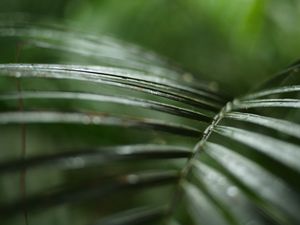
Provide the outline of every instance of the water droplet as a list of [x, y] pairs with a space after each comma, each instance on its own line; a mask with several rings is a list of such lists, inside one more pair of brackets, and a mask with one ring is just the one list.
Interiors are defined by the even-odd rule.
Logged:
[[225, 108], [225, 112], [230, 112], [232, 109], [232, 103], [230, 102], [226, 104]]
[[130, 184], [136, 184], [137, 183], [139, 179], [137, 175], [133, 174], [129, 175], [127, 177], [127, 182]]
[[247, 222], [246, 225], [259, 225], [260, 223], [254, 220], [251, 220]]
[[239, 192], [238, 188], [234, 186], [229, 186], [231, 187], [227, 188], [227, 192], [226, 190], [227, 195], [231, 197], [235, 197], [238, 193]]
[[101, 119], [98, 117], [93, 117], [92, 119], [92, 123], [97, 125], [98, 124], [102, 123], [101, 122]]
[[85, 166], [85, 162], [82, 158], [78, 157], [73, 157], [71, 158], [66, 160], [66, 164], [68, 167], [75, 168], [83, 168]]
[[184, 73], [182, 76], [183, 80], [189, 83], [193, 81], [194, 79], [192, 75], [193, 74], [188, 73]]
[[209, 89], [213, 91], [218, 91], [219, 87], [218, 83], [214, 82], [210, 82], [209, 85]]
[[88, 116], [84, 116], [82, 120], [84, 124], [90, 124], [91, 120], [92, 119]]
[[21, 73], [19, 72], [15, 72], [15, 76], [16, 78], [20, 78], [21, 77]]
[[119, 154], [126, 155], [132, 153], [132, 150], [129, 148], [123, 148], [117, 151]]

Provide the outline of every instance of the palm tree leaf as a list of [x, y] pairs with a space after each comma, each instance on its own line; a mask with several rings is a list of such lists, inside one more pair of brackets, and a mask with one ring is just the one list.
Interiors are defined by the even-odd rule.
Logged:
[[188, 204], [187, 204], [189, 212], [194, 220], [196, 225], [197, 224], [228, 224], [228, 223], [223, 217], [220, 213], [219, 209], [217, 208], [199, 188], [193, 184], [189, 183], [185, 183], [184, 182], [183, 187]]
[[6, 64], [2, 64], [0, 67], [1, 75], [4, 76], [10, 75], [16, 77], [37, 77], [44, 78], [61, 79], [65, 79], [85, 81], [107, 84], [120, 87], [128, 88], [142, 92], [167, 98], [177, 101], [182, 102], [203, 108], [208, 110], [217, 111], [221, 106], [220, 104], [206, 100], [201, 100], [197, 98], [178, 93], [164, 89], [159, 88], [160, 85], [152, 84], [147, 81], [141, 79], [137, 79], [131, 78], [127, 76], [120, 76], [106, 72], [82, 68], [73, 69], [72, 66], [62, 65], [46, 65]]
[[[129, 44], [113, 38], [105, 36], [102, 37], [89, 35], [84, 34], [70, 30], [66, 31], [66, 27], [60, 28], [57, 25], [48, 27], [21, 22], [15, 23], [13, 22], [8, 25], [0, 26], [0, 36], [18, 37], [25, 38], [27, 44], [32, 44], [36, 47], [49, 48], [53, 48], [82, 56], [95, 56], [101, 63], [104, 57], [110, 59], [109, 64], [117, 67], [113, 69], [119, 70], [123, 67], [135, 70], [129, 70], [130, 74], [134, 74], [138, 71], [141, 72], [143, 71], [159, 77], [167, 78], [180, 83], [186, 83], [181, 74], [183, 71], [179, 68], [172, 66], [160, 56], [148, 50], [143, 49], [138, 46]], [[197, 80], [193, 80], [193, 82], [188, 84], [185, 88], [192, 90], [192, 86], [194, 92], [200, 92], [205, 95], [209, 93], [218, 94], [214, 89], [210, 88], [210, 84], [203, 82], [203, 84], [198, 82]], [[202, 92], [199, 90], [205, 90]]]
[[243, 100], [239, 102], [235, 105], [233, 106], [237, 109], [246, 109], [253, 108], [272, 107], [281, 107], [296, 108], [300, 108], [300, 100], [298, 99], [260, 99], [256, 100]]
[[95, 225], [134, 225], [151, 224], [158, 221], [164, 216], [166, 212], [165, 208], [159, 207], [161, 208], [155, 208], [145, 207], [143, 208], [138, 208], [130, 210], [120, 213], [116, 215], [113, 215], [108, 218], [101, 219], [101, 220], [94, 223], [92, 224]]
[[300, 90], [300, 86], [298, 85], [289, 85], [291, 86], [286, 86], [275, 88], [268, 90], [263, 91], [250, 94], [242, 98], [245, 99], [254, 99], [267, 96], [269, 95], [278, 94], [294, 92], [299, 92]]
[[201, 134], [199, 130], [188, 126], [176, 124], [166, 123], [163, 121], [159, 121], [147, 119], [140, 119], [128, 118], [116, 117], [108, 115], [102, 115], [92, 114], [73, 112], [72, 113], [66, 112], [33, 112], [10, 112], [0, 113], [0, 124], [27, 124], [34, 123], [32, 124], [45, 123], [75, 124], [88, 125], [104, 125], [109, 126], [130, 127], [143, 128], [156, 130], [163, 131], [168, 133], [182, 135], [184, 136], [197, 137]]
[[[194, 173], [196, 173], [207, 188], [212, 196], [214, 196], [218, 202], [220, 202], [223, 206], [223, 208], [229, 210], [232, 215], [236, 221], [241, 221], [238, 223], [243, 223], [250, 220], [254, 218], [259, 219], [256, 215], [254, 211], [255, 207], [254, 203], [253, 203], [248, 200], [248, 196], [240, 189], [244, 190], [243, 187], [236, 184], [221, 171], [221, 173], [212, 167], [199, 161], [195, 161], [194, 164], [195, 168]], [[213, 147], [211, 152], [208, 146], [212, 143], [207, 143], [207, 147], [205, 147], [205, 150], [210, 152], [208, 154], [214, 158], [216, 158], [212, 156], [215, 149]], [[235, 204], [231, 204], [234, 200]], [[217, 155], [222, 155], [221, 153]]]
[[[206, 146], [206, 152], [215, 160], [228, 170], [230, 174], [237, 178], [240, 183], [235, 183], [240, 190], [248, 195], [256, 195], [254, 196], [248, 196], [258, 207], [265, 211], [281, 223], [286, 224], [290, 224], [286, 221], [295, 221], [300, 220], [296, 213], [300, 208], [299, 201], [294, 197], [298, 195], [292, 191], [282, 182], [267, 172], [256, 164], [238, 155], [231, 150], [219, 145], [208, 143]], [[286, 213], [290, 214], [287, 217]], [[270, 190], [270, 184], [272, 187]], [[273, 206], [281, 207], [277, 208]]]
[[273, 158], [299, 171], [300, 169], [299, 161], [298, 160], [300, 156], [300, 150], [299, 146], [295, 145], [272, 138], [262, 134], [251, 132], [237, 128], [221, 126], [217, 126], [214, 131], [222, 135], [235, 140], [253, 148], [264, 153]]
[[[66, 187], [57, 187], [44, 193], [40, 193], [30, 197], [27, 197], [26, 202], [26, 208], [29, 210], [43, 210], [63, 204], [80, 202], [89, 200], [95, 198], [99, 199], [107, 197], [107, 195], [116, 193], [120, 191], [142, 189], [157, 186], [171, 184], [176, 182], [178, 175], [177, 171], [152, 171], [148, 172], [140, 172], [137, 174], [127, 174], [106, 180], [92, 180], [70, 188]], [[23, 210], [22, 198], [21, 200], [7, 204], [0, 205], [0, 212], [3, 217], [9, 217]]]
[[164, 104], [159, 102], [141, 99], [136, 98], [132, 98], [120, 96], [113, 96], [94, 94], [90, 93], [70, 92], [40, 92], [37, 91], [33, 92], [22, 92], [22, 94], [18, 93], [6, 95], [0, 95], [0, 100], [17, 100], [21, 98], [24, 99], [35, 99], [46, 100], [53, 99], [66, 100], [89, 101], [113, 103], [134, 107], [139, 107], [157, 111], [159, 111], [192, 119], [199, 121], [208, 122], [212, 121], [210, 117], [198, 112], [191, 110], [186, 109], [168, 104]]
[[239, 120], [247, 122], [256, 124], [270, 128], [271, 128], [279, 132], [293, 136], [297, 138], [300, 138], [300, 127], [298, 124], [290, 122], [285, 120], [277, 119], [269, 117], [266, 117], [254, 114], [246, 113], [235, 112], [231, 112], [231, 113], [226, 114], [226, 118], [234, 119], [235, 120]]
[[[12, 219], [26, 213], [33, 217], [40, 213], [45, 213], [52, 217], [52, 209], [64, 207], [72, 212], [68, 223], [77, 225], [76, 215], [86, 218], [89, 224], [113, 225], [126, 224], [249, 224], [300, 224], [299, 174], [300, 166], [300, 130], [297, 114], [300, 104], [298, 94], [300, 87], [293, 75], [298, 72], [299, 64], [292, 65], [254, 92], [233, 99], [212, 87], [211, 82], [201, 81], [159, 56], [142, 48], [104, 36], [100, 38], [63, 29], [56, 26], [49, 27], [23, 22], [0, 24], [0, 37], [15, 38], [27, 47], [25, 51], [36, 49], [51, 50], [59, 57], [62, 53], [71, 56], [52, 64], [24, 63], [0, 64], [1, 93], [0, 98], [1, 109], [0, 116], [1, 142], [3, 142], [0, 170], [1, 176], [0, 187], [4, 189], [0, 203], [0, 218], [9, 225]], [[49, 145], [48, 139], [64, 135], [63, 141], [70, 142], [70, 147], [65, 148], [56, 143]], [[117, 128], [139, 129], [135, 136], [128, 136]], [[31, 82], [52, 82], [53, 88], [31, 84]], [[98, 134], [105, 135], [106, 130], [112, 141], [108, 145]], [[86, 132], [86, 127], [95, 127], [96, 137]], [[17, 140], [20, 133], [22, 147], [6, 138], [12, 136], [11, 140]], [[68, 124], [78, 136], [74, 137], [65, 129]], [[142, 138], [150, 130], [154, 137]], [[90, 113], [90, 103], [97, 105]], [[49, 110], [36, 103], [44, 103]], [[115, 134], [108, 129], [115, 126]], [[130, 113], [124, 111], [125, 107], [131, 109]], [[79, 65], [83, 62], [96, 65]], [[61, 108], [57, 101], [66, 104]], [[286, 114], [282, 118], [282, 108]], [[59, 125], [49, 128], [49, 124]], [[106, 105], [115, 105], [111, 109]], [[20, 175], [16, 183], [14, 178]], [[73, 207], [82, 209], [73, 211]]]
[[175, 146], [151, 145], [129, 145], [125, 146], [105, 147], [94, 149], [82, 149], [74, 151], [66, 150], [62, 153], [47, 155], [34, 156], [29, 158], [14, 160], [8, 162], [0, 163], [0, 174], [3, 173], [18, 171], [25, 167], [27, 171], [31, 169], [40, 169], [44, 167], [52, 167], [55, 169], [80, 169], [92, 166], [107, 164], [112, 163], [112, 161], [131, 160], [145, 160], [162, 159], [187, 158], [192, 155], [188, 148]]

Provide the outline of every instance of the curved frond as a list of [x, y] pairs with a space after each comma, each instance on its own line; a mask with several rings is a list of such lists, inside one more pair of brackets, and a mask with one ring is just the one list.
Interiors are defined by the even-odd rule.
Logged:
[[95, 37], [64, 29], [22, 22], [0, 23], [0, 38], [23, 44], [23, 54], [35, 55], [34, 50], [43, 50], [43, 57], [51, 59], [47, 64], [38, 58], [18, 58], [18, 62], [0, 64], [0, 199], [0, 214], [1, 224], [19, 224], [26, 217], [34, 224], [41, 218], [56, 218], [57, 224], [92, 224], [96, 225], [163, 224], [175, 225], [182, 224], [287, 224], [300, 224], [300, 168], [299, 81], [294, 75], [298, 73], [299, 65], [295, 64], [278, 75], [260, 89], [238, 98], [231, 98], [212, 87], [211, 82], [199, 81], [192, 75], [173, 65], [163, 58], [142, 48], [107, 37]]

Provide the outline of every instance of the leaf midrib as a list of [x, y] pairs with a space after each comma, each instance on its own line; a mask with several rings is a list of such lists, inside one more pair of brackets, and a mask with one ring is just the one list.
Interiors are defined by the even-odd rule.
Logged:
[[172, 219], [172, 215], [173, 215], [177, 207], [178, 203], [182, 198], [182, 190], [181, 185], [190, 173], [193, 166], [193, 162], [197, 159], [202, 152], [203, 147], [205, 143], [206, 143], [213, 132], [216, 126], [220, 123], [223, 118], [225, 118], [225, 114], [226, 114], [232, 111], [234, 100], [227, 102], [215, 116], [212, 121], [206, 128], [203, 133], [201, 138], [196, 144], [193, 149], [191, 157], [188, 159], [185, 165], [181, 170], [179, 176], [178, 182], [172, 198], [171, 197], [171, 202], [168, 211], [167, 216], [167, 220], [168, 220]]

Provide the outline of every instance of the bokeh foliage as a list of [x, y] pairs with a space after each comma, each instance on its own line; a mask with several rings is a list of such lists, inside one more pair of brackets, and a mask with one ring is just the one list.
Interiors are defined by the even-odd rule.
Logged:
[[300, 46], [298, 42], [300, 35], [300, 28], [298, 24], [300, 16], [300, 2], [296, 0], [200, 0], [154, 0], [150, 1], [130, 0], [91, 0], [87, 1], [73, 0], [57, 0], [40, 2], [32, 0], [2, 0], [0, 4], [1, 12], [21, 12], [32, 13], [38, 21], [47, 22], [54, 20], [84, 32], [101, 33], [109, 34], [146, 47], [166, 56], [184, 68], [207, 79], [219, 82], [231, 92], [235, 94], [243, 93], [257, 83], [291, 63], [299, 57]]

